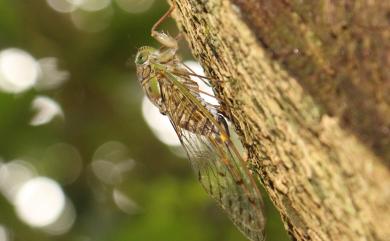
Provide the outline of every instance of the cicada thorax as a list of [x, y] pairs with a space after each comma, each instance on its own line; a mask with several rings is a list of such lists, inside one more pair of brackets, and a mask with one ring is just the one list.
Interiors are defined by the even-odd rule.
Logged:
[[147, 79], [150, 78], [151, 72], [152, 70], [150, 65], [139, 65], [141, 66], [137, 66], [137, 71], [136, 69], [137, 74], [137, 78], [141, 83]]

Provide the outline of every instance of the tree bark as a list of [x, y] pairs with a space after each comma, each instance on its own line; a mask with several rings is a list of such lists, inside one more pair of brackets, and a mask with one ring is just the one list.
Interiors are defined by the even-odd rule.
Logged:
[[285, 0], [266, 1], [260, 0], [173, 0], [172, 4], [176, 5], [174, 16], [194, 55], [201, 63], [207, 74], [218, 81], [213, 81], [217, 94], [222, 101], [223, 109], [234, 124], [249, 155], [248, 166], [261, 180], [270, 197], [280, 213], [288, 231], [295, 240], [390, 240], [390, 173], [389, 169], [390, 77], [390, 29], [389, 25], [390, 5], [389, 1], [334, 1], [326, 0], [289, 2]]

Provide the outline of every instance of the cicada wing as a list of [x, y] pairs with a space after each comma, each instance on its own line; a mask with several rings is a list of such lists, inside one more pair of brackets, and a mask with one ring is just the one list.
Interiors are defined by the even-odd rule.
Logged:
[[209, 195], [213, 197], [234, 223], [250, 240], [255, 241], [264, 240], [264, 234], [265, 218], [263, 212], [263, 203], [258, 188], [254, 182], [247, 169], [243, 164], [241, 157], [231, 142], [228, 144], [225, 142], [218, 142], [211, 137], [193, 133], [186, 130], [172, 123], [187, 154], [200, 183]]

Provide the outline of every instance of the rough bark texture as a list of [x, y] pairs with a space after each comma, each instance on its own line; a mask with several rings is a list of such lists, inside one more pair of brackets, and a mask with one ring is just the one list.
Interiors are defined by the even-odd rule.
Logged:
[[[251, 0], [175, 0], [176, 9], [174, 15], [195, 56], [202, 64], [209, 76], [219, 80], [213, 83], [223, 103], [223, 108], [236, 127], [249, 154], [249, 165], [262, 181], [270, 197], [280, 212], [288, 231], [296, 240], [390, 240], [390, 173], [388, 168], [389, 158], [389, 133], [390, 109], [389, 105], [390, 53], [389, 7], [374, 1], [363, 5], [360, 1], [301, 1], [297, 3], [278, 0], [273, 1]], [[366, 21], [366, 16], [371, 16], [370, 21]]]

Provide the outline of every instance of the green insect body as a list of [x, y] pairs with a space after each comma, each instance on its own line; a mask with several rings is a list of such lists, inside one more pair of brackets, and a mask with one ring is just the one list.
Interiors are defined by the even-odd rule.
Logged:
[[163, 45], [160, 49], [149, 47], [141, 47], [137, 53], [135, 61], [138, 79], [144, 91], [152, 103], [159, 109], [161, 113], [168, 116], [191, 162], [199, 181], [210, 196], [212, 196], [235, 224], [250, 240], [255, 241], [264, 240], [264, 234], [265, 218], [263, 212], [263, 202], [257, 185], [246, 166], [245, 162], [231, 140], [226, 120], [219, 110], [217, 106], [211, 105], [203, 99], [198, 84], [190, 78], [194, 73], [182, 63], [177, 54], [178, 45], [176, 39], [166, 34], [155, 31], [158, 25], [173, 11], [173, 7], [152, 27], [152, 36]]

